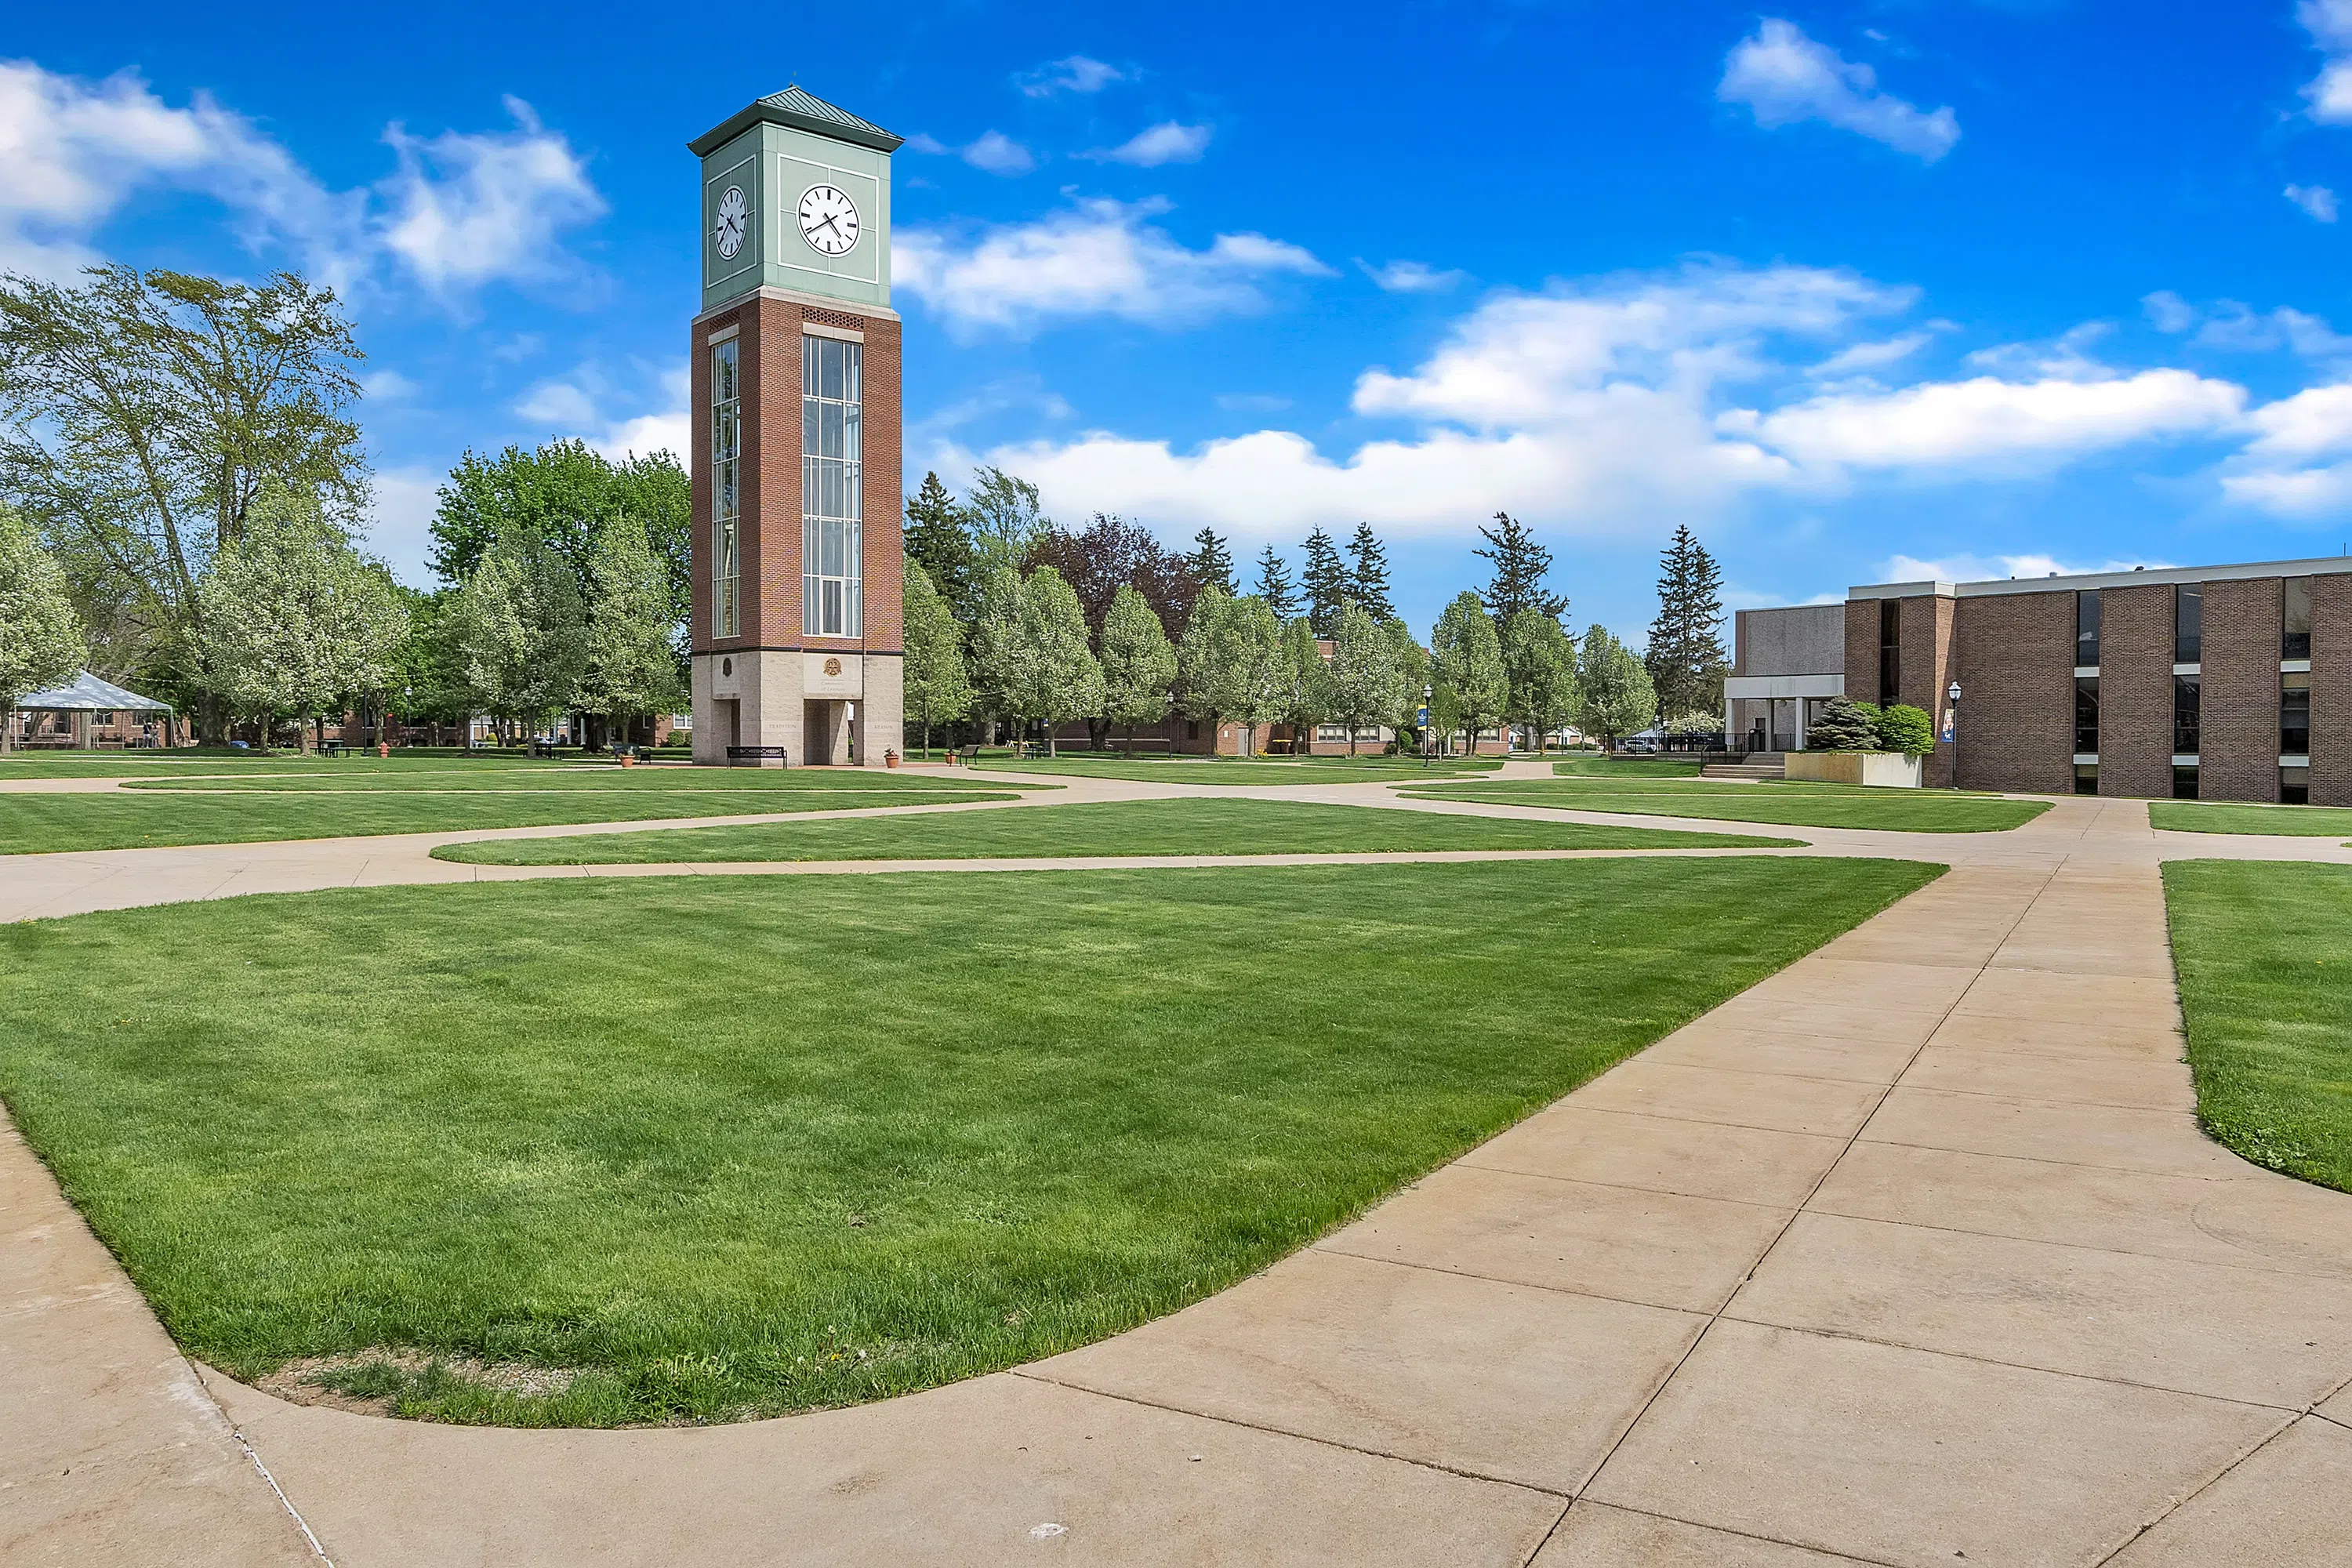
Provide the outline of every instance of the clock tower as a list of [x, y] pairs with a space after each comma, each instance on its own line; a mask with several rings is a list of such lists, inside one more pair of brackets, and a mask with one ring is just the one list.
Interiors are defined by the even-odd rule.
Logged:
[[701, 163], [701, 307], [690, 329], [694, 584], [690, 649], [695, 761], [724, 764], [731, 748], [759, 748], [767, 763], [877, 764], [903, 742], [900, 320], [889, 307], [890, 157], [902, 139], [794, 87], [752, 103], [688, 144]]

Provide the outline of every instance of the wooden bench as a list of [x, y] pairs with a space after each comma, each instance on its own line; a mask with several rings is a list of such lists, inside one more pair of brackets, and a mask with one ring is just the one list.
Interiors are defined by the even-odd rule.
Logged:
[[779, 766], [789, 766], [786, 748], [780, 746], [752, 746], [730, 745], [725, 749], [729, 765], [749, 764], [753, 765], [764, 765], [772, 763]]

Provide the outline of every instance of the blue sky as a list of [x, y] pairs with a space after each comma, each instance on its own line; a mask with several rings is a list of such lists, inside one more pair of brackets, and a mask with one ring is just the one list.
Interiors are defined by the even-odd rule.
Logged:
[[910, 479], [993, 460], [1041, 481], [1055, 516], [1120, 511], [1178, 542], [1212, 523], [1244, 554], [1369, 519], [1391, 543], [1404, 609], [1418, 626], [1481, 574], [1472, 530], [1498, 507], [1528, 521], [1555, 552], [1574, 623], [1646, 624], [1659, 542], [1687, 521], [1722, 559], [1738, 605], [1799, 601], [1937, 566], [1962, 576], [2336, 553], [2352, 541], [2352, 300], [2346, 297], [2352, 203], [2352, 1], [1890, 0], [1857, 5], [1510, 4], [789, 7], [707, 38], [684, 12], [425, 3], [392, 7], [183, 6], [16, 6], [0, 25], [0, 266], [58, 275], [99, 257], [247, 276], [298, 266], [344, 290], [370, 358], [364, 419], [378, 468], [377, 549], [418, 582], [434, 484], [464, 450], [576, 435], [614, 450], [683, 443], [685, 324], [696, 302], [696, 166], [683, 142], [790, 80], [910, 138], [895, 162]]

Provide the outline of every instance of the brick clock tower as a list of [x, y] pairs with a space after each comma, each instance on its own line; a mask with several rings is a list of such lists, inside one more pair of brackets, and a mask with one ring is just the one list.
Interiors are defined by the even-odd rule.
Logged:
[[890, 156], [903, 140], [794, 87], [754, 102], [688, 144], [701, 162], [702, 306], [691, 327], [694, 597], [690, 645], [695, 761], [725, 763], [730, 747], [780, 749], [789, 763], [877, 763], [903, 742], [900, 321], [889, 308]]

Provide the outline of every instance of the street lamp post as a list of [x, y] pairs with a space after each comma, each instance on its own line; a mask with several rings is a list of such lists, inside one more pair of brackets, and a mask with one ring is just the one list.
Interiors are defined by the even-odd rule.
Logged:
[[1430, 728], [1433, 689], [1432, 685], [1425, 683], [1422, 702], [1417, 717], [1417, 727], [1421, 732], [1422, 750], [1425, 769], [1430, 765], [1433, 757], [1433, 742]]

